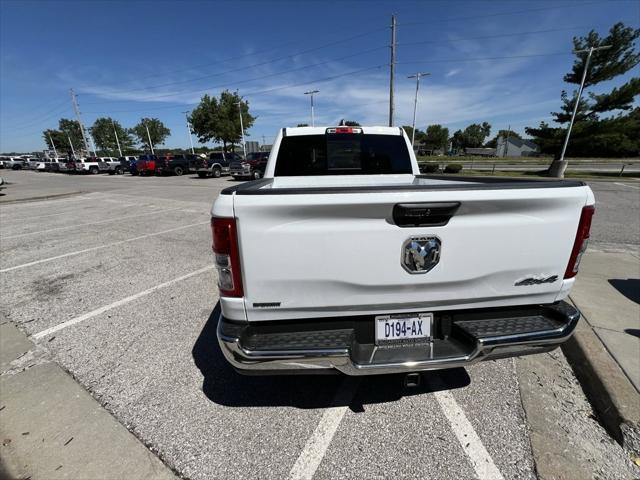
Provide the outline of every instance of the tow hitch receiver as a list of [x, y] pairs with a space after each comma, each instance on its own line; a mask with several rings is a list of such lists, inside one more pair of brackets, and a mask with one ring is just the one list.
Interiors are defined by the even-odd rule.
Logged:
[[421, 377], [420, 373], [416, 372], [412, 372], [405, 375], [404, 380], [404, 387], [407, 388], [414, 388], [419, 386], [421, 382]]

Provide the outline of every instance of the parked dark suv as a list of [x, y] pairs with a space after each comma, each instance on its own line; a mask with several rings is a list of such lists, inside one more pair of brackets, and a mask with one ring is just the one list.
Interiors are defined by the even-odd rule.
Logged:
[[208, 159], [203, 160], [197, 170], [199, 178], [212, 177], [218, 178], [224, 174], [228, 174], [230, 165], [233, 162], [242, 160], [242, 156], [236, 153], [214, 152], [210, 154]]
[[160, 157], [156, 163], [156, 174], [172, 174], [180, 176], [197, 168], [199, 159], [196, 155], [188, 154], [168, 154]]
[[230, 165], [230, 173], [233, 177], [235, 179], [245, 178], [258, 179], [263, 177], [266, 169], [266, 167], [270, 152], [252, 152], [247, 155], [247, 159], [242, 161], [234, 162]]

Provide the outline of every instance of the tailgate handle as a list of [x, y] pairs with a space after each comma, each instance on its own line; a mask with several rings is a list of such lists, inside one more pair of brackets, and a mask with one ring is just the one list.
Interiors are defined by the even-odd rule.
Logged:
[[394, 205], [393, 212], [393, 217], [394, 223], [400, 227], [414, 227], [437, 226], [443, 226], [447, 224], [450, 219], [455, 213], [460, 206], [460, 202], [432, 202], [428, 203], [421, 203], [399, 204]]

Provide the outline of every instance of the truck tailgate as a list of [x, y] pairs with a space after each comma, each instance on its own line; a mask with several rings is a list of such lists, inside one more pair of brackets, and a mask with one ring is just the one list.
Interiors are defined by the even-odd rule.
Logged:
[[[448, 191], [398, 191], [291, 194], [234, 195], [234, 214], [237, 220], [245, 305], [248, 321], [355, 315], [552, 303], [560, 295], [582, 208], [589, 198], [586, 186], [565, 188], [487, 189]], [[420, 202], [459, 202], [460, 206], [445, 226], [401, 227], [393, 222], [394, 205]], [[404, 244], [413, 237], [436, 238], [441, 242], [439, 262], [427, 273], [409, 273], [403, 266]]]

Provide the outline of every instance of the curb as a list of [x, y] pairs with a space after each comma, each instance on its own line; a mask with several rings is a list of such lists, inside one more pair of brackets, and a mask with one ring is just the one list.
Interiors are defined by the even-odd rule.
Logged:
[[621, 445], [636, 456], [640, 456], [640, 396], [615, 360], [611, 356], [584, 317], [578, 324], [573, 336], [562, 345], [562, 349], [566, 357], [596, 413], [600, 422], [613, 438]]
[[75, 191], [59, 194], [55, 194], [43, 196], [22, 198], [23, 199], [5, 200], [0, 200], [0, 205], [8, 204], [32, 202], [45, 200], [62, 198], [82, 194], [86, 192], [80, 191]]

